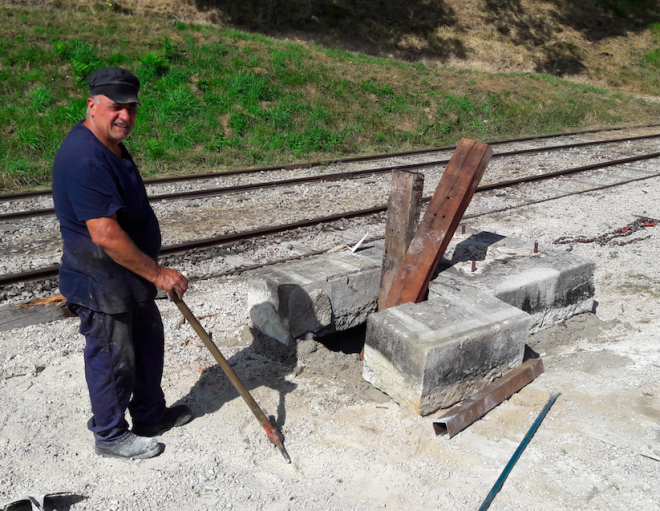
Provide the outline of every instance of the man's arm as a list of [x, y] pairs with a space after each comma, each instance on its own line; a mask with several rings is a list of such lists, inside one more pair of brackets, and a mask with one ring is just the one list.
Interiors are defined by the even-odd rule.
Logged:
[[188, 287], [187, 279], [177, 271], [160, 266], [138, 248], [117, 222], [116, 213], [109, 217], [104, 217], [87, 220], [86, 223], [93, 242], [104, 250], [114, 261], [151, 282], [158, 288], [166, 291], [170, 297], [174, 298], [175, 293], [181, 298]]

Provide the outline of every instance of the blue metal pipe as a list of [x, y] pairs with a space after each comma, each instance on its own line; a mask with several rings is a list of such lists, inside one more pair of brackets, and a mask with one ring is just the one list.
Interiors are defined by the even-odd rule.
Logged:
[[502, 473], [489, 493], [479, 509], [479, 511], [486, 511], [489, 507], [495, 497], [502, 487], [506, 479], [523, 452], [534, 435], [548, 412], [561, 393], [555, 391], [551, 396], [543, 409], [530, 428], [508, 463]]

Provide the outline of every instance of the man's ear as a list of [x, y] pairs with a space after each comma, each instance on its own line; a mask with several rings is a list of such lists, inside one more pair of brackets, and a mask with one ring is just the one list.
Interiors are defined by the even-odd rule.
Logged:
[[90, 112], [92, 111], [94, 107], [97, 104], [94, 99], [95, 98], [89, 97], [87, 99], [87, 106]]

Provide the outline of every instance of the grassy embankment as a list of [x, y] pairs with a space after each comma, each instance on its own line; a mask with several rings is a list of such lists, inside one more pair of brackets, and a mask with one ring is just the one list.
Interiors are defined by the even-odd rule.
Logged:
[[0, 191], [6, 192], [49, 185], [50, 166], [61, 141], [73, 123], [85, 116], [86, 79], [98, 66], [115, 65], [131, 68], [143, 82], [138, 123], [127, 144], [145, 175], [185, 173], [369, 153], [448, 144], [466, 136], [482, 140], [624, 122], [652, 122], [658, 119], [660, 105], [587, 85], [577, 84], [546, 75], [487, 73], [386, 60], [311, 45], [290, 43], [228, 29], [104, 12], [94, 14], [53, 9], [0, 8]]
[[[634, 94], [660, 96], [660, 66], [656, 57], [660, 42], [655, 28], [660, 22], [660, 3], [656, 0], [472, 0], [446, 0], [399, 2], [392, 0], [382, 0], [376, 4], [371, 0], [270, 0], [266, 2], [239, 2], [224, 0], [27, 0], [31, 6], [81, 12], [114, 10], [118, 12], [185, 22], [221, 25], [260, 34], [320, 44], [326, 47], [364, 53], [368, 55], [436, 65], [449, 65], [465, 69], [495, 72], [524, 72], [548, 74], [568, 78], [572, 81]], [[4, 5], [25, 5], [26, 0], [6, 0]]]

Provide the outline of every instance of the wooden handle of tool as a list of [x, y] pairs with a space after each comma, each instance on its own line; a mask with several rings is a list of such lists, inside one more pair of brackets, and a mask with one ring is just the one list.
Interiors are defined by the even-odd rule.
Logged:
[[189, 308], [179, 297], [173, 299], [173, 300], [181, 312], [188, 321], [214, 357], [231, 382], [243, 398], [255, 416], [259, 421], [262, 427], [267, 430], [272, 429], [272, 425], [233, 369], [225, 358]]

